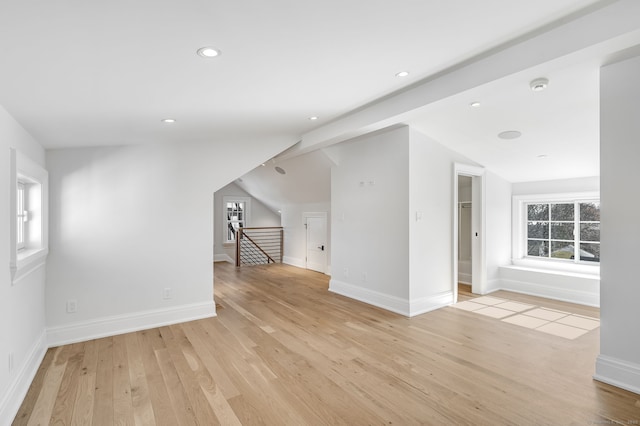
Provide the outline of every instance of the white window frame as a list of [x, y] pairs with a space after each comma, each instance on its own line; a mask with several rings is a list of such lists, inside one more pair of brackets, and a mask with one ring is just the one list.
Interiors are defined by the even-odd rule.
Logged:
[[[10, 208], [10, 272], [13, 286], [21, 279], [44, 264], [48, 253], [48, 174], [46, 170], [36, 163], [13, 148], [10, 148], [10, 198], [9, 202]], [[24, 202], [28, 212], [27, 221], [23, 221], [22, 241], [18, 242], [18, 220], [20, 216], [18, 212], [18, 195], [20, 186], [23, 188]]]
[[512, 197], [512, 263], [517, 266], [527, 267], [546, 270], [554, 270], [595, 275], [599, 275], [600, 271], [600, 263], [592, 263], [584, 261], [575, 262], [562, 259], [548, 258], [543, 258], [527, 255], [527, 204], [554, 203], [567, 203], [599, 201], [601, 195], [597, 192], [577, 192], [575, 193], [540, 194], [526, 195], [518, 195]]
[[244, 203], [245, 209], [244, 214], [244, 218], [243, 222], [244, 227], [248, 227], [250, 223], [251, 211], [251, 197], [231, 196], [224, 196], [222, 206], [223, 228], [224, 235], [223, 238], [223, 243], [228, 245], [235, 244], [235, 240], [229, 240], [227, 231], [229, 222], [227, 218], [227, 203]]

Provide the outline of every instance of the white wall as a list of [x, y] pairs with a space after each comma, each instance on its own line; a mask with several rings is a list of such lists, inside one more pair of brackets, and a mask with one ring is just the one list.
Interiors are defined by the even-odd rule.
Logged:
[[453, 302], [453, 164], [459, 162], [474, 163], [414, 130], [404, 126], [369, 135], [331, 148], [331, 154], [338, 164], [332, 170], [332, 275], [330, 290], [409, 316], [416, 315]]
[[225, 243], [225, 207], [222, 199], [226, 196], [248, 197], [251, 198], [251, 208], [250, 219], [245, 226], [248, 227], [277, 227], [281, 226], [281, 219], [280, 215], [276, 213], [248, 193], [233, 182], [232, 182], [215, 192], [214, 197], [214, 234], [215, 238], [214, 255], [216, 261], [235, 261], [235, 244], [231, 244]]
[[640, 171], [638, 164], [640, 157], [640, 123], [637, 103], [640, 98], [640, 56], [603, 67], [601, 71], [601, 207], [601, 335], [600, 354], [597, 361], [595, 378], [640, 394], [640, 336], [637, 328], [640, 323], [640, 286], [638, 282], [638, 242], [640, 238], [640, 200], [637, 196]]
[[[10, 277], [9, 264], [10, 255], [9, 238], [9, 154], [10, 148], [15, 148], [42, 167], [45, 163], [45, 154], [43, 149], [11, 116], [4, 108], [0, 105], [0, 164], [2, 164], [0, 178], [0, 198], [4, 207], [0, 211], [0, 240], [6, 243], [0, 245], [0, 257], [4, 271], [0, 276], [0, 425], [9, 424], [17, 411], [36, 371], [46, 348], [45, 329], [45, 269], [43, 265], [13, 284]], [[9, 363], [10, 355], [13, 359], [13, 367], [10, 372]]]
[[600, 179], [597, 175], [593, 177], [588, 177], [568, 179], [528, 182], [520, 182], [512, 184], [512, 191], [514, 196], [521, 195], [554, 194], [564, 193], [587, 192], [598, 192], [600, 189]]
[[485, 256], [487, 281], [486, 286], [487, 292], [490, 292], [499, 285], [500, 267], [511, 263], [511, 204], [512, 184], [491, 172], [486, 170], [485, 179]]
[[[117, 147], [54, 150], [46, 152], [50, 176], [50, 255], [47, 272], [46, 310], [50, 342], [59, 343], [75, 341], [173, 322], [214, 315], [213, 290], [213, 252], [214, 192], [235, 178], [287, 147], [281, 140], [264, 138], [250, 150], [230, 161], [220, 151], [233, 141], [202, 143], [156, 144]], [[69, 299], [77, 299], [77, 313], [66, 313], [66, 304]], [[171, 289], [171, 299], [163, 299], [165, 288]]]
[[325, 212], [327, 215], [327, 263], [327, 273], [330, 274], [331, 270], [331, 203], [325, 202], [320, 203], [305, 203], [287, 204], [282, 207], [282, 225], [284, 228], [284, 263], [303, 268], [306, 268], [306, 229], [304, 225], [305, 221], [303, 214], [309, 212]]
[[329, 290], [369, 303], [406, 314], [409, 297], [409, 179], [409, 127], [402, 127], [339, 144], [329, 149], [333, 158], [338, 159], [338, 165], [331, 169], [331, 230], [332, 251], [331, 255], [332, 277]]

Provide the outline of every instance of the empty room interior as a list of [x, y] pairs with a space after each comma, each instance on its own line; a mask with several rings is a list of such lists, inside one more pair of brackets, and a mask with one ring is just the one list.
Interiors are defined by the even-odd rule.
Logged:
[[640, 150], [640, 2], [633, 0], [347, 1], [137, 1], [83, 2], [34, 0], [0, 5], [0, 144], [3, 250], [5, 269], [0, 282], [0, 426], [16, 424], [638, 424], [640, 420], [640, 288], [635, 270], [635, 249], [640, 236], [638, 191]]

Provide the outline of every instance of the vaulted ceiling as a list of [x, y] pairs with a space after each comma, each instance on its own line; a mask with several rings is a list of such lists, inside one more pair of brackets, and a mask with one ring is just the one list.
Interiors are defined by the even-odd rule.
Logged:
[[[474, 61], [491, 52], [583, 15], [606, 9], [616, 3], [633, 4], [627, 0], [483, 0], [354, 0], [346, 1], [252, 0], [223, 2], [216, 0], [154, 0], [91, 2], [76, 0], [47, 0], [13, 1], [0, 0], [0, 103], [46, 148], [194, 141], [233, 142], [234, 152], [250, 149], [266, 135], [281, 137], [291, 144], [358, 111]], [[401, 120], [510, 180], [517, 181], [598, 174], [598, 117], [597, 71], [609, 49], [568, 62], [544, 64], [438, 99]], [[547, 91], [533, 94], [528, 87], [530, 79], [542, 76], [550, 79]], [[496, 134], [505, 130], [520, 130], [523, 136], [515, 141], [498, 140]], [[204, 46], [213, 46], [222, 53], [214, 58], [199, 57], [195, 51]], [[481, 107], [468, 107], [472, 101], [480, 101]], [[410, 72], [405, 78], [395, 76], [400, 71]], [[175, 124], [162, 123], [165, 118], [176, 119]], [[616, 26], [615, 19], [605, 25]]]

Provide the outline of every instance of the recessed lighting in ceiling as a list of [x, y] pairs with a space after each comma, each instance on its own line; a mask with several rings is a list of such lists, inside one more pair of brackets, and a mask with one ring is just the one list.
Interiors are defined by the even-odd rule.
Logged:
[[319, 117], [317, 116], [312, 116], [307, 118], [312, 121], [318, 120]]
[[481, 105], [480, 102], [476, 101], [470, 103], [470, 106], [475, 108], [480, 106]]
[[275, 167], [276, 172], [278, 172], [280, 174], [285, 175], [286, 173], [286, 171], [280, 167], [278, 166]]
[[403, 71], [396, 73], [395, 76], [398, 77], [405, 77], [409, 75], [409, 72], [407, 71]]
[[498, 134], [498, 137], [502, 139], [509, 140], [520, 138], [519, 137], [523, 134], [519, 131], [514, 130], [510, 130], [508, 131], [504, 131]]
[[177, 121], [175, 119], [171, 118], [166, 118], [161, 120], [164, 123], [169, 123], [167, 124], [174, 123]]
[[198, 48], [197, 53], [198, 55], [204, 58], [213, 58], [219, 56], [221, 53], [221, 51], [212, 47], [203, 47], [199, 49]]
[[544, 154], [539, 154], [541, 155], [537, 155], [537, 158], [542, 159], [548, 158], [548, 155]]
[[532, 91], [537, 92], [545, 90], [547, 88], [549, 81], [547, 78], [539, 78], [532, 80], [530, 83], [530, 87]]

